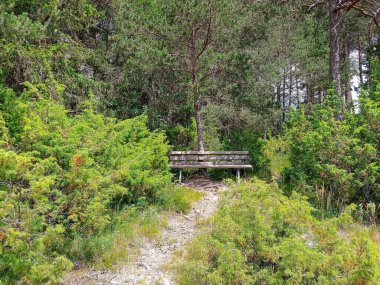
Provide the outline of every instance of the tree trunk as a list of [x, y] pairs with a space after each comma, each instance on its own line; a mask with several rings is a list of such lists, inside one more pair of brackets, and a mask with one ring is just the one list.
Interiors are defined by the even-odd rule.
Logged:
[[292, 64], [290, 68], [289, 79], [289, 92], [288, 109], [289, 114], [290, 112], [292, 103], [292, 99], [293, 83], [293, 66]]
[[307, 74], [309, 75], [306, 75], [306, 103], [309, 105], [313, 105], [314, 103], [314, 92], [315, 92], [313, 88], [312, 89], [313, 83], [313, 79], [311, 74]]
[[282, 96], [282, 122], [285, 122], [285, 118], [286, 114], [285, 116], [286, 108], [285, 104], [286, 96], [286, 69], [284, 69], [283, 83]]
[[340, 13], [337, 9], [338, 0], [329, 0], [330, 20], [330, 78], [334, 83], [336, 92], [338, 96], [342, 96], [341, 82], [340, 69], [340, 50], [339, 45], [340, 23]]
[[350, 64], [350, 50], [349, 46], [348, 35], [345, 36], [347, 37], [344, 44], [344, 51], [345, 63], [347, 71], [345, 85], [345, 98], [346, 106], [349, 106], [352, 102], [351, 83]]
[[281, 84], [279, 84], [281, 83], [277, 84], [276, 95], [276, 101], [279, 107], [281, 104]]
[[204, 147], [203, 128], [201, 114], [201, 101], [199, 97], [195, 100], [194, 106], [195, 112], [196, 125], [197, 133], [198, 150], [200, 151], [204, 151]]
[[[280, 108], [281, 108], [281, 83], [278, 83], [276, 87], [276, 105], [277, 106]], [[282, 120], [282, 113], [281, 115], [281, 119], [280, 117], [276, 124], [275, 134], [279, 134], [280, 132]]]
[[363, 71], [362, 54], [362, 50], [360, 37], [360, 33], [358, 33], [358, 57], [359, 73], [360, 83], [362, 86], [364, 82], [363, 75]]
[[295, 77], [296, 75], [295, 79], [296, 83], [296, 90], [298, 110], [299, 109], [301, 108], [301, 98], [299, 90], [299, 84], [298, 75], [296, 71]]
[[189, 44], [190, 58], [190, 66], [192, 77], [192, 86], [194, 105], [195, 118], [196, 122], [197, 135], [198, 151], [204, 151], [204, 145], [203, 128], [201, 114], [201, 110], [202, 106], [201, 101], [201, 97], [199, 93], [198, 65], [196, 49], [197, 29], [193, 27], [192, 33]]

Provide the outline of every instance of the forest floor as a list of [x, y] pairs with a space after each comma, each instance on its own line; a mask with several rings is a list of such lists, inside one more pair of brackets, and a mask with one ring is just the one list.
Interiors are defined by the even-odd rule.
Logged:
[[168, 215], [168, 225], [163, 229], [161, 234], [158, 238], [152, 239], [144, 238], [136, 241], [136, 247], [140, 249], [131, 257], [131, 261], [116, 270], [91, 270], [85, 269], [74, 271], [70, 275], [63, 283], [68, 285], [101, 284], [107, 284], [114, 285], [121, 284], [169, 285], [177, 284], [174, 277], [169, 269], [169, 265], [174, 262], [173, 258], [176, 251], [180, 251], [186, 243], [190, 241], [198, 234], [199, 230], [196, 223], [201, 219], [205, 219], [211, 216], [215, 211], [217, 207], [218, 197], [218, 192], [223, 191], [226, 187], [224, 183], [212, 181], [202, 178], [197, 178], [185, 183], [184, 186], [192, 188], [204, 194], [199, 202], [195, 203], [191, 211], [187, 214], [172, 213]]

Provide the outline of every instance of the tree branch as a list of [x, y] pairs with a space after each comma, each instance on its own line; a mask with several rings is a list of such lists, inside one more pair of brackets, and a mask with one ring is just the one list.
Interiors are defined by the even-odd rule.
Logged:
[[346, 9], [346, 11], [349, 11], [350, 10], [361, 1], [363, 0], [352, 0], [354, 1], [349, 1], [342, 4], [338, 5], [336, 9], [334, 10], [335, 12], [340, 10], [342, 9]]
[[315, 3], [311, 4], [303, 4], [304, 7], [308, 7], [307, 11], [309, 11], [319, 5], [321, 5], [325, 4], [325, 1], [323, 0], [317, 0]]
[[212, 14], [211, 9], [210, 12], [210, 16], [208, 20], [208, 23], [207, 30], [205, 38], [202, 49], [201, 50], [196, 57], [196, 59], [194, 60], [198, 61], [198, 60], [203, 53], [204, 53], [207, 48], [209, 44], [209, 42], [211, 35], [211, 26], [213, 17]]

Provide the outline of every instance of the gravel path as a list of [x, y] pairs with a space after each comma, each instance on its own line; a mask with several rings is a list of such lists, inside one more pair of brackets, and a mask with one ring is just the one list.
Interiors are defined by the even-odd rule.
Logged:
[[205, 179], [194, 179], [183, 185], [193, 188], [204, 193], [202, 199], [194, 205], [192, 210], [187, 215], [179, 214], [173, 214], [168, 217], [168, 227], [162, 230], [162, 234], [159, 238], [152, 240], [146, 239], [139, 241], [140, 250], [136, 257], [128, 264], [115, 271], [92, 271], [82, 272], [79, 277], [72, 275], [64, 284], [72, 285], [97, 284], [108, 284], [112, 285], [121, 284], [172, 285], [177, 284], [173, 279], [170, 272], [165, 269], [165, 265], [170, 262], [175, 251], [181, 249], [185, 244], [196, 236], [198, 231], [196, 226], [197, 218], [206, 218], [212, 215], [217, 207], [218, 195], [218, 191], [225, 189], [225, 184], [216, 182]]

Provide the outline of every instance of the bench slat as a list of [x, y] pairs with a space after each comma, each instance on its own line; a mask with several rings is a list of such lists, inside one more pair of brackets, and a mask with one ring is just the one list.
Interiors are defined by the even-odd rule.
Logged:
[[196, 164], [189, 164], [177, 165], [173, 164], [169, 166], [174, 169], [191, 168], [212, 168], [231, 169], [250, 169], [253, 167], [250, 165], [246, 165], [248, 164], [242, 165], [244, 164], [239, 165], [233, 164], [222, 164], [204, 163], [200, 163]]
[[202, 151], [204, 152], [198, 151], [172, 151], [171, 150], [170, 155], [226, 155], [230, 154], [235, 155], [249, 155], [249, 152], [247, 151]]
[[250, 165], [250, 159], [248, 151], [184, 151], [171, 151], [170, 154], [170, 160], [171, 162], [170, 167], [174, 169], [193, 168], [208, 168], [231, 169], [252, 169], [252, 165]]
[[249, 160], [249, 155], [205, 155], [201, 154], [203, 155], [171, 155], [170, 158], [173, 161], [184, 161], [201, 160], [205, 161], [212, 160], [210, 161], [217, 160]]
[[223, 160], [221, 161], [172, 161], [171, 164], [174, 165], [185, 165], [200, 164], [204, 163], [218, 165], [222, 165], [226, 164], [231, 165], [242, 165], [249, 164], [249, 162], [245, 160], [241, 160], [229, 161]]

